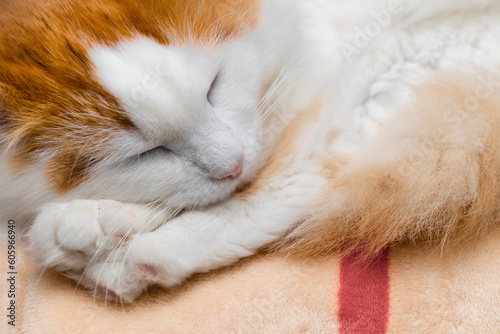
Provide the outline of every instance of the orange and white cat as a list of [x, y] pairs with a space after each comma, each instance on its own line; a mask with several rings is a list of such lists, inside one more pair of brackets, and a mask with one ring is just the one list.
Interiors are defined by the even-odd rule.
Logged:
[[494, 70], [500, 54], [500, 4], [491, 0], [397, 1], [286, 0], [250, 1], [159, 0], [135, 1], [8, 0], [0, 2], [0, 220], [33, 221], [29, 236], [33, 254], [43, 266], [53, 267], [99, 293], [130, 302], [152, 284], [168, 287], [178, 284], [191, 275], [228, 265], [275, 241], [281, 249], [303, 255], [328, 253], [343, 247], [363, 247], [374, 252], [396, 242], [419, 239], [457, 242], [479, 235], [498, 220], [500, 193], [500, 135], [500, 85]]

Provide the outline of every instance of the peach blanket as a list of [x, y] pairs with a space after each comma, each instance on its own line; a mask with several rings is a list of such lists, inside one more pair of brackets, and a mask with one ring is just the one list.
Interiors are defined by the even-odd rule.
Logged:
[[[394, 248], [370, 263], [360, 263], [354, 256], [341, 259], [337, 256], [319, 259], [300, 260], [272, 254], [262, 254], [242, 261], [235, 266], [195, 277], [181, 287], [171, 291], [154, 290], [130, 305], [124, 306], [96, 301], [88, 293], [75, 289], [75, 284], [53, 272], [47, 272], [41, 276], [40, 271], [29, 259], [28, 251], [20, 249], [17, 255], [16, 312], [16, 328], [8, 325], [9, 319], [2, 315], [0, 333], [57, 334], [102, 333], [325, 333], [498, 333], [500, 329], [500, 229], [482, 239], [443, 255], [435, 245], [407, 245]], [[8, 274], [0, 283], [3, 315], [8, 313]]]

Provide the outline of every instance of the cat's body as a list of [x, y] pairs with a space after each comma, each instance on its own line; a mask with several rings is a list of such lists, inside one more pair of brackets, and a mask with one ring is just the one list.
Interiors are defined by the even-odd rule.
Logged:
[[[7, 6], [2, 18], [14, 28], [0, 28], [0, 84], [2, 141], [11, 146], [0, 162], [0, 219], [28, 220], [42, 208], [31, 230], [31, 243], [39, 261], [79, 280], [85, 286], [98, 288], [129, 302], [152, 283], [171, 287], [196, 272], [207, 271], [233, 262], [284, 236], [296, 223], [301, 222], [283, 242], [283, 248], [303, 254], [325, 253], [346, 245], [363, 245], [374, 251], [404, 239], [429, 238], [464, 240], [465, 236], [475, 236], [497, 220], [499, 192], [500, 142], [495, 132], [500, 125], [499, 81], [478, 67], [497, 68], [500, 51], [500, 6], [493, 1], [443, 1], [439, 3], [400, 1], [322, 1], [214, 2], [150, 1], [138, 4], [112, 1], [73, 3], [56, 0], [39, 8]], [[17, 33], [26, 39], [11, 40]], [[379, 125], [389, 114], [395, 116]]]

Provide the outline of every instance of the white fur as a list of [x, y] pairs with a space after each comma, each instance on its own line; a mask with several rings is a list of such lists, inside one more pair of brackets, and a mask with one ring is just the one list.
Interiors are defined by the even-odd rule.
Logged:
[[[331, 150], [354, 153], [377, 133], [380, 122], [397, 110], [407, 99], [413, 87], [424, 82], [435, 73], [451, 70], [467, 71], [476, 77], [475, 68], [485, 66], [496, 66], [500, 47], [498, 40], [500, 29], [497, 23], [500, 12], [498, 4], [490, 0], [464, 1], [445, 1], [435, 5], [429, 1], [414, 2], [399, 0], [373, 3], [360, 0], [356, 2], [357, 8], [366, 8], [364, 20], [355, 20], [337, 29], [341, 38], [340, 51], [343, 55], [344, 67], [337, 80], [336, 95], [342, 101], [333, 107], [331, 112], [336, 115], [337, 123], [343, 124], [343, 133], [334, 141]], [[381, 27], [381, 33], [372, 39], [366, 34], [369, 44], [363, 48], [356, 44], [356, 37], [368, 27], [367, 23], [376, 21], [372, 13], [388, 12], [391, 3], [397, 3], [399, 7], [399, 14], [390, 16], [391, 25]], [[346, 11], [335, 11], [335, 6], [331, 6], [331, 13], [333, 22], [342, 22], [345, 18]], [[487, 10], [477, 12], [472, 9], [490, 6]], [[346, 54], [346, 49], [350, 46], [357, 48], [350, 53]]]

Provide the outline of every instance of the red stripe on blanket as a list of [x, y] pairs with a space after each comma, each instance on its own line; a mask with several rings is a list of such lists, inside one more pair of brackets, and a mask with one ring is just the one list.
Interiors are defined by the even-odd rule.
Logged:
[[340, 326], [340, 334], [347, 334], [359, 333], [382, 334], [386, 333], [388, 324], [389, 308], [390, 303], [389, 298], [389, 251], [387, 250], [378, 255], [375, 259], [366, 260], [358, 253], [353, 253], [341, 259], [340, 270], [339, 309], [338, 318]]

